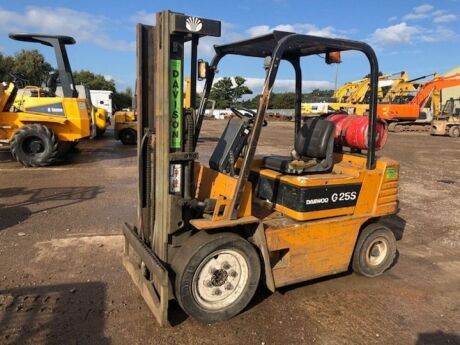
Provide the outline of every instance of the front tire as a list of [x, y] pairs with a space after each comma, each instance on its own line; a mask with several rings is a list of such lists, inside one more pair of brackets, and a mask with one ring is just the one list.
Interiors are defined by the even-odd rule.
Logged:
[[16, 160], [25, 166], [30, 167], [41, 167], [53, 164], [57, 159], [59, 155], [59, 148], [57, 136], [55, 134], [52, 130], [45, 126], [40, 124], [29, 124], [18, 129], [10, 142], [11, 153]]
[[106, 128], [97, 128], [96, 126], [96, 137], [99, 138], [103, 137], [106, 131]]
[[454, 126], [449, 128], [449, 136], [452, 137], [456, 138], [460, 137], [460, 127]]
[[180, 249], [173, 262], [173, 268], [176, 274], [175, 285], [175, 292], [178, 303], [188, 315], [202, 322], [209, 323], [226, 320], [238, 314], [246, 307], [253, 297], [258, 285], [260, 276], [260, 259], [255, 249], [248, 241], [233, 233], [226, 233], [208, 234], [203, 231], [191, 237]]
[[119, 133], [119, 137], [121, 141], [124, 145], [136, 145], [137, 143], [137, 133], [134, 129], [128, 128], [123, 130]]
[[375, 277], [382, 274], [385, 271], [393, 264], [396, 254], [396, 240], [392, 231], [387, 227], [379, 223], [374, 223], [365, 227], [361, 232], [357, 241], [352, 261], [352, 268], [357, 273], [367, 277]]

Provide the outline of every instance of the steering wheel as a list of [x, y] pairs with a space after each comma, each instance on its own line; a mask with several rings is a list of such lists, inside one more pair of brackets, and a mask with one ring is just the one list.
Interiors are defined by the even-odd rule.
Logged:
[[[240, 105], [231, 105], [230, 109], [236, 116], [242, 119], [248, 119], [252, 122], [254, 121], [256, 116], [256, 112], [250, 109], [244, 107]], [[264, 118], [263, 123], [263, 127], [267, 126], [267, 122]]]
[[27, 77], [23, 74], [19, 72], [15, 72], [17, 73], [9, 73], [9, 74], [13, 79], [13, 83], [15, 84], [19, 82], [23, 85], [22, 86], [26, 85], [28, 82], [28, 81]]

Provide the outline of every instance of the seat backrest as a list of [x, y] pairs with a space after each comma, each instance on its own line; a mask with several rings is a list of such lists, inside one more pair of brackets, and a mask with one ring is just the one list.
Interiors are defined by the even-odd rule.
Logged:
[[331, 139], [334, 135], [335, 127], [333, 123], [318, 117], [314, 117], [306, 120], [297, 134], [295, 142], [295, 151], [300, 157], [304, 157], [320, 159], [326, 158], [331, 151], [331, 147], [329, 146], [333, 145], [333, 139], [331, 144]]
[[243, 148], [247, 141], [250, 131], [250, 124], [248, 120], [244, 120], [233, 116], [228, 122], [226, 127], [216, 146], [209, 162], [209, 167], [220, 172], [231, 172], [231, 164], [234, 164], [240, 155]]

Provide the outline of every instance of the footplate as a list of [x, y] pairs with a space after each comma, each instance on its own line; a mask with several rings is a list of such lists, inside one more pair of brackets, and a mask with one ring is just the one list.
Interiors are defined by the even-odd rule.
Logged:
[[[130, 275], [133, 281], [138, 288], [147, 305], [161, 326], [169, 325], [168, 318], [169, 282], [168, 272], [156, 255], [152, 251], [149, 247], [144, 244], [139, 238], [135, 229], [126, 223], [123, 231], [125, 242], [125, 246], [123, 258], [123, 264]], [[129, 254], [130, 246], [134, 251], [134, 253], [138, 255], [140, 259], [141, 263], [135, 263], [130, 259]], [[151, 274], [151, 280], [145, 277], [144, 273], [143, 264]]]

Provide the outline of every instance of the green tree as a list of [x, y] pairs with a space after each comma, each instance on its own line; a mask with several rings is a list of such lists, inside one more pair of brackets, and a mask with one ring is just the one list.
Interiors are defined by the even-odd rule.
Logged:
[[96, 74], [90, 71], [86, 70], [83, 70], [74, 72], [74, 80], [77, 85], [82, 84], [92, 90], [107, 90], [115, 92], [116, 91], [115, 82], [112, 80], [107, 80], [104, 76], [100, 74]]
[[210, 98], [216, 101], [216, 108], [219, 109], [227, 108], [238, 101], [243, 95], [248, 94], [254, 93], [245, 85], [246, 79], [240, 76], [236, 76], [233, 83], [232, 78], [225, 77], [218, 81], [214, 84], [211, 90]]
[[283, 93], [273, 93], [270, 99], [270, 102], [269, 107], [273, 109], [293, 109], [295, 105], [295, 93], [293, 92], [287, 92]]
[[259, 105], [259, 103], [261, 96], [260, 94], [259, 94], [254, 97], [250, 99], [248, 99], [242, 102], [242, 105], [247, 108], [252, 109], [257, 109]]
[[124, 94], [125, 94], [130, 97], [132, 98], [133, 96], [133, 91], [131, 87], [127, 87], [124, 92]]
[[49, 74], [53, 69], [51, 65], [47, 62], [42, 54], [38, 50], [34, 49], [35, 50], [22, 50], [14, 55], [14, 62], [11, 72], [23, 74], [27, 79], [30, 85], [41, 86], [42, 83], [45, 82]]
[[325, 99], [325, 98], [329, 98], [333, 96], [334, 92], [334, 90], [325, 90], [315, 89], [308, 93], [304, 94], [302, 98], [303, 103], [304, 102], [318, 102]]
[[6, 56], [0, 53], [0, 82], [6, 82], [10, 80], [11, 78], [10, 73], [14, 72], [13, 71], [14, 65], [14, 58], [10, 56]]
[[118, 92], [116, 91], [113, 93], [112, 100], [114, 110], [120, 110], [126, 108], [132, 108], [133, 104], [133, 94], [132, 89], [131, 87], [127, 87], [124, 92]]
[[[295, 92], [286, 92], [284, 93], [272, 93], [270, 97], [269, 106], [270, 109], [293, 109], [295, 105]], [[317, 102], [333, 96], [335, 90], [325, 90], [315, 89], [308, 93], [302, 95], [302, 102]], [[242, 102], [243, 106], [254, 109], [258, 107], [261, 95], [259, 94], [252, 98]]]

